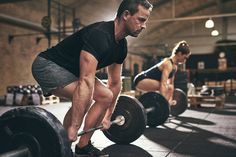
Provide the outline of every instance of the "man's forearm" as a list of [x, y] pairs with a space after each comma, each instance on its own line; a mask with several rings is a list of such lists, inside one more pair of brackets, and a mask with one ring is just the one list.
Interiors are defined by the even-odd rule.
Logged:
[[113, 99], [111, 103], [109, 108], [108, 108], [106, 113], [106, 117], [111, 117], [112, 114], [115, 108], [117, 101], [119, 95], [121, 91], [121, 83], [118, 83], [114, 85], [110, 85], [109, 88], [112, 92], [113, 94]]
[[93, 82], [91, 81], [81, 79], [78, 83], [78, 84], [73, 95], [72, 102], [72, 125], [78, 125], [78, 129], [80, 127], [83, 116], [85, 115], [87, 106], [89, 102], [91, 102]]

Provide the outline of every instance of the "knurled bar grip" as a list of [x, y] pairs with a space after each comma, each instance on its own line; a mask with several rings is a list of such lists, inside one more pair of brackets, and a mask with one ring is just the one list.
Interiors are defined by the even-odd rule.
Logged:
[[[96, 130], [104, 128], [103, 127], [103, 125], [101, 125], [97, 126], [97, 127], [82, 131], [79, 133], [78, 132], [78, 136], [81, 136], [88, 133], [92, 132]], [[112, 125], [120, 123], [123, 121], [124, 121], [124, 119], [120, 117], [119, 118], [117, 117], [116, 119], [110, 122], [110, 125]]]

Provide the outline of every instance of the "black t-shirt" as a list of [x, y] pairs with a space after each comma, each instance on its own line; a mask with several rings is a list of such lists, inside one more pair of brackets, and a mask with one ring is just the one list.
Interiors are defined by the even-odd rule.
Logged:
[[97, 70], [105, 67], [114, 63], [122, 64], [127, 55], [127, 42], [125, 38], [119, 41], [119, 43], [115, 42], [114, 29], [114, 21], [110, 21], [108, 22], [100, 22], [92, 24], [86, 27], [66, 38], [55, 46], [39, 54], [42, 57], [50, 60], [63, 67], [77, 76], [79, 76], [80, 68], [79, 70], [80, 54], [81, 50], [84, 50], [92, 54], [98, 61]]

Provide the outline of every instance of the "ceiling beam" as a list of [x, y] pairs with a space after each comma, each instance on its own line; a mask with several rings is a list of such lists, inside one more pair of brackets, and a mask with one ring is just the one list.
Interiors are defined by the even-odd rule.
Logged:
[[226, 14], [222, 14], [206, 15], [196, 16], [180, 17], [172, 18], [160, 19], [152, 20], [148, 21], [151, 23], [162, 22], [170, 22], [177, 21], [192, 20], [207, 19], [212, 18], [216, 18], [227, 17], [231, 17], [236, 16], [236, 13], [227, 13]]
[[26, 1], [30, 1], [28, 0], [0, 0], [0, 4], [7, 3], [12, 3]]

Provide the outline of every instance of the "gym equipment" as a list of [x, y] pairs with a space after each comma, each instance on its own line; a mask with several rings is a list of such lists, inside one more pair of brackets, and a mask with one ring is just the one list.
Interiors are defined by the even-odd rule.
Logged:
[[144, 94], [139, 97], [139, 101], [141, 102], [145, 109], [152, 107], [156, 108], [155, 109], [154, 112], [151, 112], [147, 113], [147, 125], [151, 127], [155, 127], [162, 124], [168, 119], [169, 115], [170, 114], [174, 116], [177, 116], [181, 114], [187, 109], [188, 103], [186, 94], [180, 89], [176, 88], [174, 91], [173, 98], [176, 102], [176, 104], [174, 105], [169, 105], [169, 102], [165, 99], [163, 95], [162, 95], [158, 92], [148, 92]]
[[188, 106], [188, 102], [186, 94], [180, 89], [176, 88], [174, 91], [173, 98], [174, 101], [175, 99], [177, 103], [175, 104], [177, 105], [171, 105], [170, 108], [170, 114], [174, 116], [177, 116], [181, 114], [186, 110]]
[[[112, 120], [119, 116], [123, 116], [125, 120], [124, 124], [120, 126], [116, 125], [111, 126], [108, 130], [104, 131], [104, 135], [110, 140], [118, 144], [128, 144], [134, 141], [140, 137], [143, 133], [147, 125], [151, 127], [155, 127], [164, 123], [168, 118], [170, 113], [169, 104], [167, 100], [158, 92], [147, 92], [140, 97], [139, 100], [133, 97], [125, 95], [121, 95], [118, 100], [116, 107], [112, 116]], [[185, 102], [186, 96], [181, 89], [175, 89], [174, 98], [177, 102], [172, 112], [173, 115], [177, 115], [182, 113], [187, 107], [187, 103]]]
[[147, 125], [151, 127], [155, 127], [162, 124], [168, 119], [169, 115], [169, 105], [167, 100], [158, 92], [148, 92], [140, 96], [139, 100], [146, 109], [152, 107], [153, 107], [156, 109], [152, 112], [147, 113]]
[[117, 125], [113, 125], [107, 130], [103, 131], [104, 135], [110, 140], [118, 144], [128, 144], [134, 141], [140, 137], [143, 133], [146, 127], [146, 114], [144, 109], [142, 105], [136, 98], [129, 96], [125, 95], [121, 95], [118, 100], [114, 111], [111, 119], [115, 119], [115, 117], [122, 115], [125, 119], [125, 123], [121, 126]]
[[[68, 139], [67, 134], [65, 130], [62, 125], [57, 118], [46, 110], [38, 107], [23, 107], [21, 108], [16, 108], [8, 111], [3, 114], [0, 118], [0, 154], [1, 157], [50, 157], [70, 157], [72, 154], [70, 147], [70, 143]], [[111, 125], [116, 124], [121, 127], [125, 122], [124, 116], [117, 116], [115, 120], [111, 122]], [[79, 136], [102, 128], [102, 125], [85, 131], [80, 132], [78, 135]], [[129, 129], [128, 125], [125, 126]]]
[[[10, 110], [4, 113], [0, 118], [0, 157], [48, 157], [46, 156], [54, 157], [65, 157], [63, 156], [71, 157], [72, 153], [70, 147], [70, 143], [67, 136], [67, 133], [58, 119], [46, 110], [39, 107], [23, 107]], [[141, 96], [139, 100], [133, 97], [125, 95], [121, 95], [118, 100], [116, 107], [112, 116], [111, 126], [110, 129], [103, 131], [104, 135], [113, 142], [120, 144], [128, 144], [139, 138], [143, 133], [147, 125], [154, 126], [164, 123], [169, 114], [169, 106], [167, 101], [160, 93], [154, 92], [150, 92]], [[177, 90], [176, 98], [177, 102], [176, 107], [181, 106], [182, 102], [186, 102], [183, 99], [185, 98], [183, 94]], [[94, 131], [103, 127], [101, 124], [100, 126], [83, 131], [78, 134], [78, 136]], [[181, 113], [182, 111], [177, 110], [177, 114]], [[145, 105], [145, 108], [142, 106]]]
[[51, 25], [51, 18], [48, 16], [44, 16], [41, 20], [41, 24], [44, 28], [49, 29]]
[[[152, 118], [156, 118], [156, 111], [158, 107], [153, 103], [152, 103], [147, 107], [145, 109], [140, 101], [133, 97], [126, 95], [121, 95], [118, 100], [114, 111], [111, 118], [113, 120], [112, 124], [118, 124], [116, 125], [112, 125], [108, 130], [104, 130], [103, 132], [106, 137], [110, 140], [118, 144], [128, 144], [138, 139], [143, 133], [146, 127], [147, 123], [147, 116], [150, 112], [150, 114], [154, 113]], [[102, 125], [95, 128], [90, 129], [86, 131], [85, 132], [97, 130], [102, 128]], [[168, 113], [167, 116], [168, 118]]]
[[[69, 141], [65, 130], [62, 125], [57, 118], [46, 110], [39, 107], [22, 107], [10, 110], [4, 113], [0, 118], [0, 151], [1, 157], [46, 157], [48, 156], [53, 157], [63, 157], [65, 156], [70, 157], [72, 153], [71, 152]], [[115, 127], [119, 132], [104, 131], [104, 134], [108, 135], [112, 139], [118, 139], [116, 140], [111, 140], [121, 144], [127, 144], [135, 140], [140, 137], [144, 130], [146, 126], [146, 115], [144, 109], [138, 100], [134, 98], [126, 96], [120, 96], [117, 106], [113, 115], [112, 114], [112, 119], [116, 119], [111, 122], [112, 127]], [[80, 132], [78, 135], [79, 136], [102, 128], [102, 125], [85, 131]]]
[[0, 118], [0, 146], [1, 144], [0, 151], [1, 157], [63, 157], [71, 155], [70, 143], [68, 139], [67, 134], [60, 122], [55, 116], [44, 109], [37, 107], [24, 107], [20, 108], [16, 108], [8, 111], [3, 114]]
[[[111, 124], [112, 125], [117, 124], [118, 126], [122, 126], [125, 122], [125, 118], [124, 117], [120, 115], [121, 116], [117, 116], [116, 119], [110, 122]], [[104, 128], [103, 127], [103, 125], [99, 125], [99, 126], [92, 128], [91, 128], [87, 130], [81, 131], [80, 134], [79, 132], [77, 136], [81, 136], [90, 132], [96, 131], [96, 130]]]

